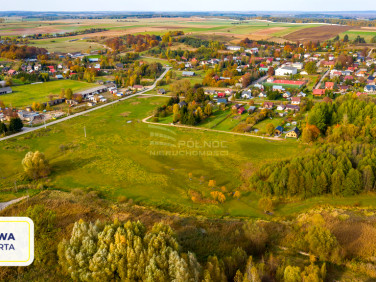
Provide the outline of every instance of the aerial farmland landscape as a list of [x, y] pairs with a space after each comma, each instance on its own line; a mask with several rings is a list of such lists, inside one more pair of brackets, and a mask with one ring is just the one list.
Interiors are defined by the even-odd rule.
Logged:
[[[6, 3], [0, 10], [0, 281], [281, 281], [292, 282], [331, 281], [376, 281], [376, 7], [373, 2], [360, 0], [355, 7], [347, 1], [317, 2], [288, 0], [284, 3], [273, 0], [251, 4], [238, 0], [231, 3], [193, 0], [186, 8], [180, 2], [143, 0], [125, 5], [122, 1], [110, 0], [105, 3], [68, 0], [62, 3], [39, 0], [33, 2]], [[29, 223], [28, 232], [14, 227], [16, 223]]]

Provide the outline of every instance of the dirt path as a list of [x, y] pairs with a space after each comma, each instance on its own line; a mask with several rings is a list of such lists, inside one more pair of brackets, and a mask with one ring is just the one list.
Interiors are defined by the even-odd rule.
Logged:
[[1, 211], [7, 207], [11, 205], [21, 201], [28, 198], [30, 196], [24, 196], [19, 198], [6, 202], [0, 202], [0, 211]]
[[275, 137], [267, 137], [254, 135], [243, 133], [232, 132], [219, 130], [206, 128], [191, 126], [180, 125], [170, 124], [165, 124], [154, 122], [152, 122], [146, 121], [152, 117], [153, 116], [150, 116], [143, 119], [142, 118], [142, 122], [149, 124], [157, 125], [162, 126], [177, 127], [179, 128], [192, 129], [204, 131], [210, 131], [215, 132], [228, 134], [235, 135], [250, 137], [265, 139], [276, 141], [283, 141], [286, 140], [281, 138]]

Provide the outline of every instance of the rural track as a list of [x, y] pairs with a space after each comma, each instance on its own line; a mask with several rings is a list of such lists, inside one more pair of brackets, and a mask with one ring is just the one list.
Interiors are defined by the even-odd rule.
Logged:
[[12, 200], [5, 202], [0, 202], [0, 211], [4, 210], [6, 208], [11, 205], [19, 202], [23, 200], [28, 198], [30, 196], [25, 196]]
[[204, 131], [208, 131], [222, 133], [234, 135], [244, 136], [258, 138], [271, 140], [276, 141], [284, 141], [284, 139], [283, 138], [271, 137], [258, 136], [249, 134], [234, 132], [225, 131], [213, 129], [198, 127], [181, 125], [169, 124], [165, 124], [154, 122], [152, 122], [146, 121], [152, 117], [153, 116], [150, 116], [143, 119], [142, 120], [143, 123], [151, 124], [160, 126], [164, 126], [181, 128], [199, 130]]
[[47, 127], [63, 122], [76, 117], [81, 116], [86, 114], [115, 104], [121, 101], [123, 101], [139, 95], [142, 95], [147, 92], [152, 90], [157, 86], [157, 82], [162, 79], [164, 78], [164, 77], [171, 68], [170, 67], [166, 67], [166, 69], [161, 75], [158, 79], [156, 79], [153, 85], [149, 88], [137, 93], [119, 99], [96, 107], [91, 109], [74, 114], [68, 116], [37, 127], [31, 128], [24, 127], [22, 131], [18, 133], [8, 136], [1, 138], [0, 137], [0, 142], [3, 141], [32, 132]]

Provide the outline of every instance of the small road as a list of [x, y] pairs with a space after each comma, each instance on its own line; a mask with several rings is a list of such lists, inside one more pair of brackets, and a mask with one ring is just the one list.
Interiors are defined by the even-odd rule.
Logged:
[[371, 49], [370, 50], [368, 54], [368, 57], [371, 57], [372, 53], [374, 49], [373, 48]]
[[16, 137], [24, 134], [44, 128], [50, 126], [63, 122], [68, 120], [94, 111], [99, 109], [104, 108], [117, 103], [121, 101], [129, 99], [136, 96], [141, 95], [149, 91], [154, 89], [157, 85], [157, 82], [162, 79], [167, 73], [170, 69], [170, 67], [167, 67], [166, 69], [161, 75], [158, 79], [156, 79], [153, 85], [142, 91], [125, 97], [119, 99], [96, 107], [91, 109], [74, 114], [68, 116], [37, 127], [30, 128], [26, 127], [24, 127], [22, 131], [18, 133], [8, 136], [1, 138], [0, 137], [0, 141], [2, 141]]
[[30, 196], [24, 196], [19, 198], [6, 202], [0, 202], [0, 211], [1, 211], [7, 207], [11, 205], [21, 201], [29, 197]]
[[152, 117], [153, 116], [150, 116], [143, 119], [142, 118], [142, 122], [149, 124], [151, 124], [161, 126], [177, 127], [179, 128], [192, 129], [204, 131], [208, 131], [222, 133], [234, 135], [244, 136], [249, 137], [253, 137], [258, 138], [271, 140], [276, 141], [283, 141], [286, 140], [281, 138], [275, 137], [268, 137], [253, 135], [250, 134], [233, 132], [218, 130], [206, 128], [191, 126], [180, 125], [170, 124], [164, 124], [156, 122], [152, 122], [146, 121]]
[[322, 82], [327, 75], [329, 74], [330, 70], [327, 70], [321, 78], [319, 82], [317, 84], [314, 89], [319, 89], [319, 87], [320, 87]]
[[268, 75], [266, 75], [262, 77], [251, 83], [251, 85], [256, 85], [254, 84], [260, 83], [264, 81], [268, 78]]

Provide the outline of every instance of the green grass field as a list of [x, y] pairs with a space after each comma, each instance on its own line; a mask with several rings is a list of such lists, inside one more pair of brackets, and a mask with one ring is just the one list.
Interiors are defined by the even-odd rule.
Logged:
[[339, 35], [341, 40], [346, 35], [348, 35], [350, 40], [354, 40], [359, 34], [359, 36], [364, 38], [367, 43], [370, 43], [372, 39], [372, 38], [376, 36], [376, 31], [374, 30], [349, 30], [344, 32]]
[[36, 84], [30, 84], [12, 87], [13, 93], [9, 94], [1, 95], [0, 100], [4, 102], [7, 105], [11, 105], [15, 107], [21, 107], [30, 105], [34, 102], [46, 102], [50, 99], [47, 97], [51, 94], [56, 95], [60, 93], [62, 88], [70, 88], [74, 91], [83, 90], [94, 86], [96, 85], [80, 81], [70, 80], [58, 80], [44, 83]]
[[[53, 168], [49, 185], [56, 189], [69, 190], [79, 188], [83, 189], [91, 188], [102, 192], [104, 196], [113, 199], [123, 195], [141, 204], [154, 206], [174, 211], [220, 216], [228, 214], [235, 216], [260, 216], [253, 203], [255, 196], [247, 192], [241, 200], [232, 199], [231, 194], [224, 205], [202, 204], [193, 203], [188, 194], [189, 189], [201, 191], [205, 197], [210, 197], [211, 188], [207, 186], [208, 180], [215, 179], [218, 187], [225, 186], [229, 192], [237, 190], [242, 184], [240, 175], [242, 167], [250, 163], [256, 166], [265, 161], [287, 156], [297, 152], [299, 146], [292, 142], [273, 142], [254, 138], [185, 129], [152, 127], [139, 121], [152, 112], [157, 105], [165, 103], [166, 97], [136, 98], [68, 121], [41, 131], [0, 143], [0, 164], [2, 175], [0, 186], [5, 189], [13, 187], [15, 178], [22, 172], [21, 161], [26, 152], [39, 150], [45, 153]], [[224, 152], [226, 156], [199, 156], [195, 155], [173, 156], [164, 156], [152, 155], [159, 151], [174, 152], [180, 150], [191, 152]], [[187, 142], [193, 140], [198, 142], [197, 147], [203, 146], [203, 141], [211, 143], [222, 141], [226, 148], [192, 148]], [[166, 140], [173, 146], [152, 144], [152, 142], [167, 141], [156, 134], [163, 134], [172, 137], [173, 141]], [[72, 149], [63, 151], [59, 150], [62, 144]], [[202, 176], [206, 177], [204, 183], [200, 184], [198, 179]], [[86, 126], [87, 138], [84, 137], [83, 126]], [[189, 180], [188, 173], [193, 173], [193, 178]]]
[[[145, 124], [140, 120], [152, 113], [156, 106], [165, 103], [168, 98], [160, 97], [149, 97], [131, 99], [70, 120], [48, 128], [0, 143], [0, 185], [4, 192], [0, 192], [0, 202], [26, 193], [21, 191], [14, 195], [8, 191], [14, 187], [14, 182], [22, 172], [21, 160], [28, 151], [40, 150], [45, 153], [52, 166], [52, 173], [47, 182], [50, 189], [69, 191], [75, 189], [90, 189], [100, 191], [103, 197], [115, 200], [120, 196], [125, 196], [142, 205], [156, 207], [175, 212], [220, 217], [224, 216], [269, 218], [256, 207], [260, 196], [252, 192], [244, 192], [240, 187], [245, 183], [241, 176], [251, 172], [263, 163], [290, 157], [303, 149], [302, 145], [295, 140], [277, 141], [198, 130], [175, 128]], [[374, 198], [360, 196], [349, 198], [320, 197], [301, 201], [293, 201], [287, 204], [282, 200], [276, 207], [276, 215], [290, 215], [320, 205], [328, 203], [339, 205], [353, 204], [368, 205], [375, 205]], [[194, 203], [188, 193], [189, 190], [200, 191], [205, 199], [210, 199], [210, 191], [217, 190], [225, 185], [227, 201], [223, 204]], [[233, 199], [231, 193], [237, 190], [242, 190], [240, 200]], [[208, 182], [211, 178], [216, 181], [216, 188], [208, 188]], [[224, 147], [213, 146], [221, 142]], [[84, 136], [84, 126], [86, 127], [87, 137]], [[173, 155], [181, 150], [183, 154]], [[205, 180], [200, 182], [202, 175]]]

